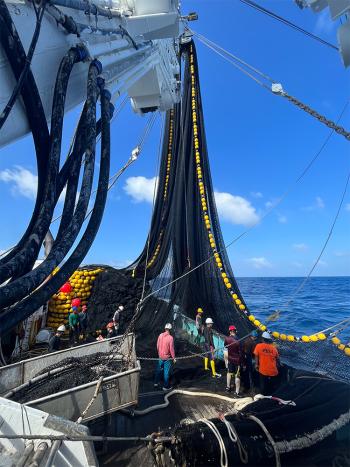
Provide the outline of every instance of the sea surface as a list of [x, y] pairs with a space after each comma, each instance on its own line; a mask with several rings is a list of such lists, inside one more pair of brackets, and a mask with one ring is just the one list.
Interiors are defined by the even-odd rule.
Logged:
[[[309, 335], [323, 330], [345, 319], [350, 317], [350, 277], [313, 277], [308, 280], [301, 291], [297, 293], [292, 302], [286, 308], [286, 304], [305, 278], [301, 277], [265, 278], [237, 278], [238, 284], [249, 310], [264, 324], [267, 317], [276, 310], [280, 310], [280, 318], [276, 321], [269, 324], [269, 328], [277, 331], [295, 335]], [[350, 326], [338, 336], [343, 340], [350, 341]]]

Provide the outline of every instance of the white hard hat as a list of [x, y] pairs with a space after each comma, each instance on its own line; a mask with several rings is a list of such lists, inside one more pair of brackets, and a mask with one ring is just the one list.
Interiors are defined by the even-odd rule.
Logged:
[[122, 311], [124, 310], [124, 307], [121, 305], [117, 308]]
[[169, 329], [168, 330], [172, 329], [172, 325], [170, 323], [166, 323], [165, 325], [165, 329]]
[[264, 331], [266, 332], [263, 332], [262, 337], [263, 339], [272, 340], [271, 336], [268, 332]]
[[213, 320], [211, 318], [207, 318], [205, 322], [207, 324], [213, 324]]
[[66, 329], [65, 325], [60, 325], [57, 329], [58, 332], [65, 332], [66, 330]]

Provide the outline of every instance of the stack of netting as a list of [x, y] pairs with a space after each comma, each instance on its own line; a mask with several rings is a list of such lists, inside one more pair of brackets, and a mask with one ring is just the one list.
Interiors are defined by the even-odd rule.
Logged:
[[74, 272], [72, 276], [70, 277], [69, 282], [72, 287], [72, 291], [68, 293], [59, 292], [53, 295], [49, 302], [48, 313], [47, 326], [57, 328], [59, 325], [67, 323], [69, 314], [72, 308], [71, 303], [74, 298], [79, 298], [81, 301], [81, 305], [87, 305], [91, 294], [95, 279], [103, 270], [102, 268], [89, 269], [87, 268], [83, 268]]

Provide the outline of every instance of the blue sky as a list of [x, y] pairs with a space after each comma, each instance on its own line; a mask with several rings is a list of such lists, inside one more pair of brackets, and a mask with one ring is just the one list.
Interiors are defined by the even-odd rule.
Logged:
[[[227, 243], [261, 217], [268, 207], [278, 199], [300, 174], [322, 145], [329, 132], [327, 128], [280, 97], [274, 96], [256, 84], [199, 42], [197, 46], [208, 144], [213, 179], [224, 238]], [[285, 90], [332, 119], [336, 119], [350, 96], [349, 71], [345, 70], [337, 52], [304, 36], [234, 0], [182, 0], [182, 12], [198, 11], [200, 21], [190, 24], [194, 29], [281, 82]], [[308, 174], [293, 189], [277, 209], [228, 250], [234, 272], [238, 276], [302, 276], [307, 274], [323, 245], [333, 220], [349, 169], [349, 142], [340, 136], [334, 135]], [[161, 119], [158, 117], [139, 159], [121, 178], [109, 194], [107, 208], [100, 231], [85, 261], [124, 266], [138, 256], [145, 242], [151, 217], [152, 181], [156, 174]], [[26, 226], [34, 203], [35, 187], [35, 157], [32, 143], [29, 137], [1, 150], [0, 167], [0, 207], [2, 215], [0, 250], [5, 250], [19, 239]], [[332, 237], [314, 275], [350, 275], [350, 193], [348, 193]], [[112, 175], [124, 164], [136, 144], [148, 118], [136, 116], [128, 104], [112, 124]], [[309, 10], [300, 11], [291, 0], [260, 2], [266, 7], [335, 44], [337, 23], [331, 23], [327, 11], [316, 16]], [[66, 116], [64, 147], [68, 146], [80, 108]], [[350, 111], [349, 107], [340, 123], [350, 129]]]

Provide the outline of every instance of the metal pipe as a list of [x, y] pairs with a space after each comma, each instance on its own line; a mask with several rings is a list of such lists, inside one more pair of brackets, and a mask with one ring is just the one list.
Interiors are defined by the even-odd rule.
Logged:
[[49, 446], [48, 445], [46, 442], [43, 442], [38, 445], [37, 450], [36, 450], [31, 463], [30, 462], [29, 467], [39, 467], [41, 462], [43, 459]]
[[53, 464], [57, 453], [62, 443], [62, 441], [61, 440], [57, 440], [52, 444], [48, 458], [46, 462], [45, 467], [51, 467]]
[[151, 441], [157, 443], [169, 441], [169, 442], [173, 441], [174, 437], [157, 437], [155, 438], [150, 436], [144, 437], [122, 437], [100, 436], [85, 436], [55, 435], [47, 434], [49, 435], [41, 434], [43, 435], [20, 434], [16, 435], [10, 434], [1, 434], [0, 439], [26, 439], [35, 440], [37, 439], [55, 441], [69, 441], [73, 442], [86, 441], [102, 441], [113, 442], [118, 441], [122, 442], [127, 441], [138, 441], [149, 442]]
[[34, 444], [35, 443], [31, 442], [27, 444], [23, 453], [18, 461], [16, 465], [16, 467], [23, 467], [25, 466], [29, 456], [33, 451], [34, 449]]
[[96, 16], [96, 15], [103, 16], [109, 18], [115, 17], [120, 18], [121, 14], [117, 11], [112, 11], [108, 9], [103, 9], [92, 3], [79, 0], [53, 0], [49, 3], [56, 5], [64, 7], [82, 11], [88, 14], [89, 13]]

